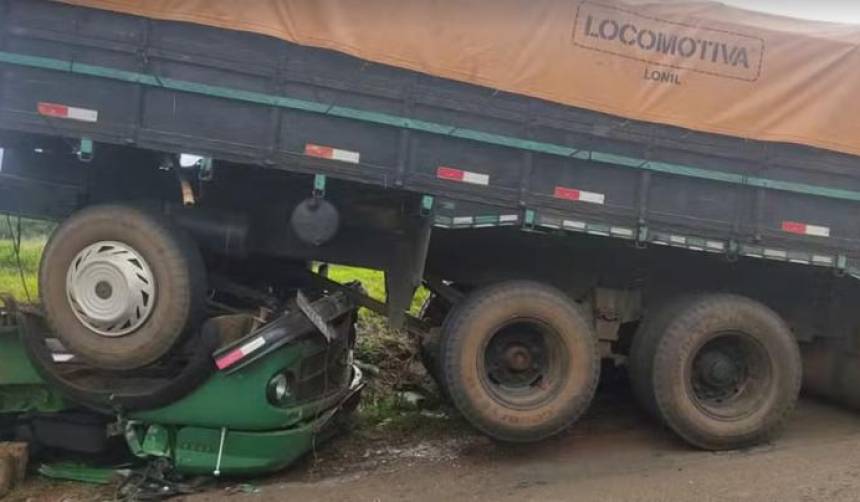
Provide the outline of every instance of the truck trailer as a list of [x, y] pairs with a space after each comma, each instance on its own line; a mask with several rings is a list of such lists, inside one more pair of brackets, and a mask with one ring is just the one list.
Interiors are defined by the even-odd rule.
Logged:
[[[646, 2], [635, 0], [370, 2], [285, 0], [185, 2], [0, 0], [0, 212], [60, 222], [44, 251], [39, 281], [47, 327], [69, 352], [94, 367], [121, 372], [145, 371], [201, 336], [200, 327], [222, 306], [238, 300], [255, 307], [289, 297], [306, 284], [345, 296], [421, 337], [426, 367], [455, 407], [479, 430], [502, 441], [519, 442], [547, 439], [572, 425], [590, 407], [603, 364], [626, 365], [636, 398], [647, 411], [695, 447], [718, 450], [750, 446], [774, 436], [796, 404], [804, 375], [802, 354], [812, 354], [806, 377], [816, 391], [849, 401], [845, 358], [856, 349], [860, 268], [857, 100], [860, 28], [769, 16], [706, 2]], [[387, 301], [380, 302], [326, 279], [325, 262], [384, 270]], [[432, 292], [419, 316], [408, 313], [417, 286]], [[214, 353], [214, 364], [228, 366], [235, 354]], [[253, 352], [266, 342], [261, 339], [237, 348]]]

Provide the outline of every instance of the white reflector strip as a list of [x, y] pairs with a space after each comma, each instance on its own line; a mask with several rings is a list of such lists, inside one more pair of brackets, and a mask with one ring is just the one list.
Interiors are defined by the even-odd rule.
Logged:
[[832, 265], [834, 261], [832, 257], [823, 256], [817, 255], [812, 256], [812, 261], [817, 264]]
[[88, 122], [98, 122], [98, 111], [89, 109], [71, 107], [60, 104], [40, 102], [37, 106], [38, 113], [45, 116]]
[[786, 221], [782, 223], [782, 230], [786, 232], [801, 235], [806, 235], [820, 237], [830, 237], [830, 228], [822, 226], [812, 225], [791, 221]]
[[267, 343], [263, 337], [259, 337], [234, 350], [217, 360], [216, 361], [216, 365], [220, 371], [221, 370], [228, 368], [244, 358], [263, 347]]
[[244, 355], [248, 355], [254, 352], [265, 345], [265, 338], [259, 337], [254, 340], [244, 345], [240, 349]]
[[445, 180], [472, 184], [485, 186], [489, 185], [490, 179], [490, 175], [467, 171], [449, 167], [441, 166], [437, 168], [437, 178]]
[[609, 230], [611, 234], [625, 237], [633, 237], [634, 233], [632, 229], [625, 228], [621, 227], [613, 227]]
[[768, 258], [783, 259], [787, 259], [787, 252], [782, 250], [766, 249], [764, 251], [764, 256]]
[[586, 223], [577, 221], [565, 220], [563, 222], [563, 227], [565, 228], [577, 230], [585, 230], [587, 227]]
[[807, 234], [809, 235], [823, 237], [830, 237], [830, 229], [827, 227], [811, 225], [807, 225]]
[[554, 193], [555, 198], [602, 205], [605, 203], [605, 195], [598, 193], [585, 191], [573, 188], [561, 187], [560, 186], [555, 188]]
[[331, 147], [312, 144], [307, 144], [305, 148], [305, 154], [308, 156], [357, 164], [360, 163], [360, 153]]

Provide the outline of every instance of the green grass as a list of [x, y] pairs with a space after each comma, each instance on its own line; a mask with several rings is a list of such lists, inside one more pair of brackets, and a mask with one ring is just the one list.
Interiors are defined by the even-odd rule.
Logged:
[[[369, 295], [373, 298], [380, 301], [385, 301], [385, 282], [383, 272], [375, 270], [359, 268], [331, 265], [329, 272], [329, 278], [340, 283], [348, 283], [352, 281], [360, 281]], [[418, 312], [429, 294], [427, 290], [422, 287], [417, 292], [412, 302], [411, 311], [414, 314]]]
[[0, 240], [0, 294], [10, 294], [22, 301], [27, 300], [27, 290], [31, 300], [36, 300], [38, 293], [38, 284], [37, 277], [40, 258], [45, 241], [40, 239], [22, 241], [20, 259], [26, 283], [26, 290], [22, 283], [12, 242], [8, 240]]
[[[366, 309], [362, 309], [359, 314], [358, 330], [360, 335], [357, 342], [356, 357], [362, 361], [378, 366], [384, 370], [394, 370], [389, 366], [396, 361], [398, 371], [415, 355], [415, 344], [403, 333], [389, 329], [385, 318]], [[329, 277], [337, 282], [346, 283], [357, 280], [361, 282], [371, 297], [381, 301], [385, 301], [385, 287], [384, 274], [379, 271], [357, 268], [338, 266], [331, 266], [329, 272]], [[418, 291], [413, 299], [411, 310], [412, 314], [417, 314], [427, 297], [429, 293], [423, 286]]]
[[384, 275], [381, 271], [334, 265], [329, 266], [329, 278], [340, 283], [348, 283], [356, 280], [360, 281], [370, 296], [377, 300], [384, 301], [385, 297], [385, 290]]

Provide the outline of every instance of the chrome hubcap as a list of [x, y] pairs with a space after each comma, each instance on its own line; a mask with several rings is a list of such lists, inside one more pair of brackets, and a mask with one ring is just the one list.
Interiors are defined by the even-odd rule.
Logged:
[[156, 290], [155, 278], [149, 266], [140, 254], [128, 245], [113, 241], [102, 241], [89, 246], [79, 253], [72, 262], [67, 273], [66, 286], [68, 300], [77, 318], [90, 330], [105, 337], [120, 337], [134, 332], [144, 324], [154, 310]]

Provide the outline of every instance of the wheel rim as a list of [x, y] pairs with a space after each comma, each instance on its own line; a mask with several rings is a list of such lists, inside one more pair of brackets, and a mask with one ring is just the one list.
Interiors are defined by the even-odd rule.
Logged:
[[517, 319], [504, 324], [493, 332], [484, 345], [483, 356], [479, 362], [479, 372], [483, 386], [496, 401], [514, 409], [532, 409], [538, 407], [555, 398], [563, 385], [563, 377], [569, 364], [561, 337], [555, 330], [541, 321], [529, 319]]
[[66, 284], [67, 298], [73, 311], [81, 323], [90, 330], [102, 336], [114, 338], [128, 335], [141, 327], [151, 315], [154, 308], [156, 296], [156, 281], [151, 269], [140, 253], [127, 244], [113, 241], [101, 241], [87, 247], [73, 259], [67, 273]]
[[765, 347], [750, 335], [738, 332], [729, 332], [718, 334], [702, 345], [695, 355], [689, 368], [689, 391], [697, 407], [712, 417], [723, 420], [735, 420], [749, 416], [764, 405], [772, 383], [772, 368]]

